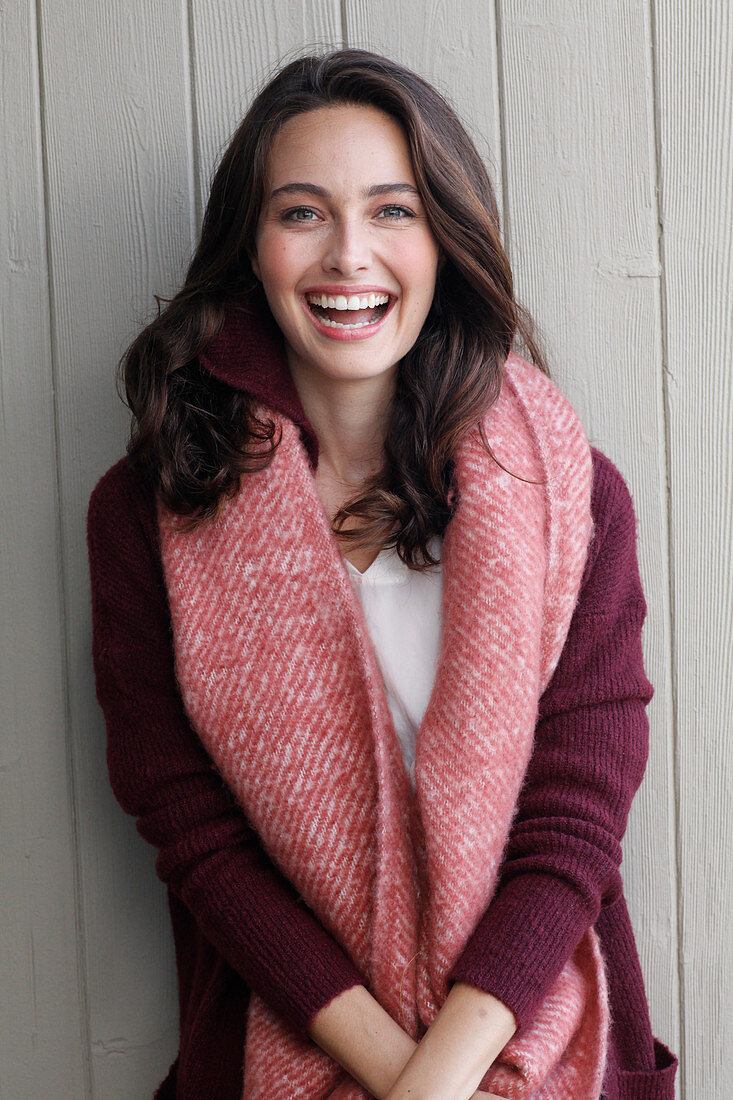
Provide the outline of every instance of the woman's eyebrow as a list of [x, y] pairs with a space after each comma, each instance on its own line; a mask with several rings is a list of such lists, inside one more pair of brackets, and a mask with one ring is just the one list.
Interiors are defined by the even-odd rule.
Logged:
[[[293, 182], [281, 186], [273, 190], [268, 197], [268, 202], [279, 194], [300, 193], [307, 193], [330, 199], [332, 195], [324, 188], [317, 185], [305, 182]], [[391, 183], [375, 184], [362, 191], [362, 198], [368, 198], [395, 192], [411, 193], [418, 197], [420, 194], [417, 188], [406, 182], [393, 182]]]

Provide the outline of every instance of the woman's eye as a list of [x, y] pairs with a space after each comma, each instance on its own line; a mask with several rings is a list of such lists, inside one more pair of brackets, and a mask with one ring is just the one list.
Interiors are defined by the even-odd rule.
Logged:
[[[414, 216], [411, 211], [404, 207], [397, 205], [391, 205], [383, 208], [382, 212], [387, 211], [398, 211], [409, 218], [415, 217]], [[389, 218], [395, 217], [395, 214], [388, 214]]]
[[300, 213], [311, 214], [315, 213], [310, 208], [304, 207], [298, 207], [286, 212], [283, 216], [283, 220], [291, 220], [295, 221], [312, 220], [308, 218], [304, 219], [294, 217], [294, 215]]

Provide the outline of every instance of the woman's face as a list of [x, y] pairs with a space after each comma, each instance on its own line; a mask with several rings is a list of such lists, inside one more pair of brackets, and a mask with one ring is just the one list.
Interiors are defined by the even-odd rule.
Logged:
[[[429, 311], [434, 294], [439, 250], [416, 186], [406, 139], [401, 126], [383, 111], [367, 106], [337, 106], [312, 110], [289, 119], [273, 141], [268, 166], [268, 177], [252, 263], [274, 316], [285, 337], [288, 360], [295, 376], [309, 375], [314, 381], [366, 379], [392, 375], [401, 359], [415, 342]], [[379, 304], [389, 294], [389, 304]]]

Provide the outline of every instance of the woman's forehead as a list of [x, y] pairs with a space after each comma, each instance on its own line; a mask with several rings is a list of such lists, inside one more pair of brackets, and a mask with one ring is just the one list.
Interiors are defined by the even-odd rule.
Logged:
[[330, 190], [328, 180], [334, 185], [341, 180], [340, 190], [354, 190], [354, 197], [372, 197], [362, 193], [368, 189], [398, 183], [416, 188], [408, 144], [401, 125], [381, 110], [369, 107], [339, 105], [302, 113], [289, 119], [280, 130], [273, 141], [268, 159], [268, 193], [294, 183], [306, 183], [322, 189], [322, 193]]

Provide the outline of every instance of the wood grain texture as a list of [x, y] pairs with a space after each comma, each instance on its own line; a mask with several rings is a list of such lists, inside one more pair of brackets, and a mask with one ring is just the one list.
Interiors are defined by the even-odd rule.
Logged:
[[[141, 842], [132, 822], [116, 804], [107, 779], [104, 726], [95, 697], [91, 661], [89, 587], [85, 535], [86, 506], [95, 480], [124, 453], [127, 417], [114, 389], [114, 366], [125, 345], [155, 311], [153, 292], [168, 296], [178, 282], [192, 245], [192, 176], [186, 4], [108, 0], [98, 5], [70, 5], [62, 0], [42, 0], [40, 29], [48, 163], [48, 224], [52, 326], [55, 336], [60, 521], [62, 534], [70, 740], [76, 782], [80, 907], [83, 917], [91, 1096], [116, 1098], [150, 1096], [177, 1051], [178, 1025], [172, 945], [164, 889], [154, 875], [154, 851]], [[74, 1090], [56, 1089], [52, 1095], [75, 1095]]]
[[655, 39], [666, 330], [665, 378], [669, 431], [668, 450], [674, 665], [676, 692], [680, 892], [680, 963], [683, 985], [683, 1093], [688, 1100], [701, 1096], [722, 1100], [733, 1094], [730, 1054], [733, 1044], [733, 939], [729, 928], [733, 903], [733, 817], [730, 792], [733, 781], [733, 424], [733, 308], [733, 9], [724, 0], [698, 5], [686, 0], [656, 0]]
[[26, 0], [0, 10], [0, 150], [0, 301], [3, 310], [0, 333], [0, 508], [0, 816], [3, 843], [0, 859], [0, 1096], [20, 1100], [56, 1095], [60, 1079], [67, 1095], [84, 1096], [86, 1084], [85, 991], [75, 891], [73, 779], [65, 741], [68, 702], [65, 691], [64, 594], [60, 567], [53, 367], [45, 231], [43, 133], [34, 3]]
[[640, 568], [649, 610], [644, 635], [645, 664], [656, 693], [650, 708], [650, 757], [645, 779], [633, 805], [624, 845], [624, 880], [647, 988], [655, 1033], [677, 1050], [678, 1028], [673, 767], [673, 716], [668, 589], [669, 540], [666, 516], [660, 277], [655, 183], [652, 62], [647, 10], [641, 0], [599, 0], [588, 6], [568, 0], [552, 4], [503, 1], [500, 10], [508, 226], [511, 256], [519, 290], [545, 334], [554, 376], [580, 413], [592, 442], [616, 462], [629, 485], [637, 512]]

